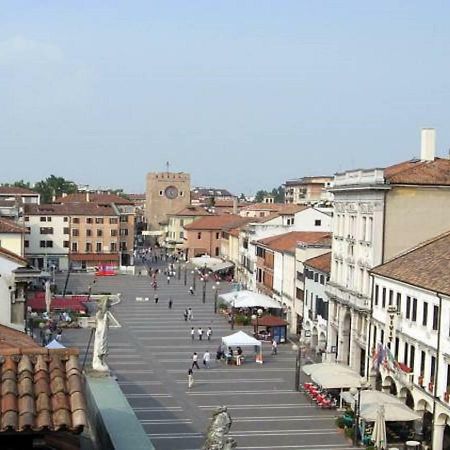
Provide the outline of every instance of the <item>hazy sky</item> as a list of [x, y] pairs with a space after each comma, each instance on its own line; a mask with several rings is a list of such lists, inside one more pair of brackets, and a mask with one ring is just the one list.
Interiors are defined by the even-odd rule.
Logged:
[[146, 172], [163, 170], [168, 159], [174, 170], [191, 172], [193, 184], [226, 188], [236, 193], [272, 187], [288, 179], [308, 175], [330, 174], [348, 168], [382, 166], [419, 155], [421, 126], [435, 126], [440, 155], [446, 155], [450, 146], [450, 1], [367, 1], [238, 0], [120, 1], [0, 0], [0, 183], [22, 178], [36, 182], [51, 173], [94, 186], [122, 187], [130, 192], [143, 192]]

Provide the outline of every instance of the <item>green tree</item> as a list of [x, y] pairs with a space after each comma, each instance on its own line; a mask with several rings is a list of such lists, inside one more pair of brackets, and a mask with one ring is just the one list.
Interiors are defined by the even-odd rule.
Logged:
[[4, 186], [13, 187], [19, 187], [28, 189], [32, 189], [30, 183], [31, 182], [26, 182], [22, 179], [20, 180], [18, 180], [11, 183], [5, 183], [1, 184]]
[[77, 186], [74, 182], [67, 180], [62, 177], [58, 177], [54, 175], [51, 175], [45, 179], [40, 181], [35, 184], [34, 189], [37, 192], [41, 195], [41, 203], [50, 203], [53, 196], [59, 197], [64, 193], [69, 194], [77, 192]]
[[267, 194], [267, 191], [263, 190], [260, 190], [256, 192], [255, 199], [256, 202], [262, 202], [264, 198]]

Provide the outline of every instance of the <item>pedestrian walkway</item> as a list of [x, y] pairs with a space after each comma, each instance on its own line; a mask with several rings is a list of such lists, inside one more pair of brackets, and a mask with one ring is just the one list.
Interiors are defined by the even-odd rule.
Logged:
[[[124, 275], [113, 277], [98, 278], [95, 286], [96, 292], [121, 292], [123, 301], [114, 308], [113, 313], [123, 327], [110, 330], [110, 351], [108, 362], [130, 404], [158, 450], [199, 450], [204, 441], [204, 433], [214, 408], [220, 405], [228, 405], [233, 421], [232, 434], [238, 443], [238, 449], [284, 449], [288, 450], [351, 449], [350, 445], [336, 429], [334, 422], [334, 412], [318, 410], [303, 395], [293, 391], [295, 355], [289, 344], [279, 346], [277, 355], [272, 356], [270, 343], [264, 345], [264, 365], [257, 364], [249, 357], [241, 367], [223, 365], [215, 362], [215, 353], [222, 336], [233, 333], [224, 317], [214, 314], [214, 301], [211, 283], [206, 284], [206, 302], [202, 304], [202, 283], [197, 280], [195, 296], [189, 295], [188, 290], [192, 282], [190, 273], [185, 287], [183, 273], [179, 281], [176, 275], [169, 284], [164, 283], [165, 275], [159, 275], [158, 286], [159, 303], [155, 304], [151, 280], [147, 275], [138, 276]], [[74, 330], [66, 333], [65, 338], [82, 350], [86, 347], [89, 332], [85, 330]], [[92, 275], [78, 274], [70, 278], [70, 291], [84, 290], [92, 280]], [[192, 352], [198, 352], [200, 370], [194, 369], [194, 385], [188, 390], [188, 369], [192, 366]], [[201, 342], [197, 335], [198, 326], [205, 330], [211, 327], [213, 331], [211, 341], [207, 341], [205, 331]], [[207, 349], [211, 354], [210, 368], [203, 368], [202, 357]], [[193, 311], [193, 321], [185, 321], [182, 313], [190, 306]], [[191, 326], [196, 330], [195, 339], [191, 339]], [[173, 302], [172, 309], [168, 308], [169, 297]], [[136, 300], [148, 297], [148, 302]]]

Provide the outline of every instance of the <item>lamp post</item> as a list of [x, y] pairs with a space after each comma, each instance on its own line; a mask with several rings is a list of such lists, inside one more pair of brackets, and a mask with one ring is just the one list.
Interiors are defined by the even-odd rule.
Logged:
[[353, 446], [357, 446], [358, 444], [359, 424], [360, 414], [361, 394], [361, 390], [367, 388], [367, 380], [363, 376], [360, 381], [361, 385], [360, 387], [352, 387], [349, 392], [355, 397], [356, 396], [358, 397], [355, 399], [354, 416], [354, 427], [353, 442]]
[[203, 282], [202, 293], [202, 303], [205, 303], [206, 301], [206, 290], [207, 276], [205, 273], [202, 278], [201, 276], [201, 281]]
[[302, 359], [301, 361], [302, 355], [302, 350], [303, 340], [304, 339], [300, 338], [298, 344], [293, 343], [295, 344], [292, 345], [292, 350], [297, 353], [296, 354], [295, 370], [294, 389], [299, 392], [301, 391], [301, 377]]
[[216, 315], [217, 311], [217, 307], [218, 295], [220, 284], [219, 280], [218, 282], [217, 280], [216, 283], [212, 288], [214, 291], [214, 312]]
[[196, 283], [195, 270], [192, 270], [191, 272], [193, 280], [192, 286], [195, 292], [196, 287]]
[[234, 330], [234, 314], [235, 302], [237, 298], [237, 294], [235, 294], [233, 298], [232, 309], [231, 314], [231, 318], [230, 322], [231, 330]]
[[178, 280], [182, 279], [181, 278], [181, 261], [178, 261], [177, 267], [178, 266], [177, 270], [178, 276]]
[[187, 266], [186, 264], [183, 266], [184, 270], [184, 284], [186, 287], [187, 283]]
[[256, 312], [256, 314], [253, 314], [251, 317], [252, 320], [257, 322], [256, 323], [255, 335], [258, 335], [259, 333], [258, 328], [259, 330], [259, 319], [263, 313], [263, 310], [259, 308]]

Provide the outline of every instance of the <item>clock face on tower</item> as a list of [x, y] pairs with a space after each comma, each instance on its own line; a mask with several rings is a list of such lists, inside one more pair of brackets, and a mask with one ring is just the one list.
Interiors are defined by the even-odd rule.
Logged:
[[164, 192], [166, 197], [169, 199], [174, 199], [177, 197], [178, 193], [178, 189], [174, 186], [168, 186], [165, 190]]

